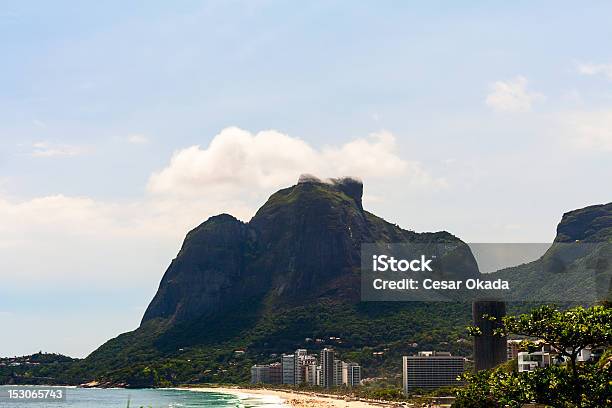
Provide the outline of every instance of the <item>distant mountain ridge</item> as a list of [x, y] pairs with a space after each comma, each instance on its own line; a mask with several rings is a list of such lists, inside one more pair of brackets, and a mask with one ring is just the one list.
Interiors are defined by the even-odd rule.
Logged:
[[535, 261], [502, 270], [494, 273], [493, 276], [505, 279], [512, 276], [519, 299], [530, 301], [581, 302], [587, 304], [603, 300], [612, 300], [612, 203], [590, 206], [565, 213], [557, 227], [557, 233], [553, 243], [543, 256]]
[[554, 242], [573, 242], [577, 241], [592, 242], [612, 242], [612, 202], [606, 204], [594, 205], [568, 212], [563, 215], [562, 219], [557, 228], [557, 233]]

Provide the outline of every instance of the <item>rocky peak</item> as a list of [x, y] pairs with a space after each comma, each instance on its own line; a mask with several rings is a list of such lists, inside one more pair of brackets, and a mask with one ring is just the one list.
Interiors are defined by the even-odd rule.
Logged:
[[317, 177], [309, 174], [301, 174], [298, 180], [298, 185], [311, 183], [316, 184], [323, 184], [335, 188], [354, 200], [357, 206], [361, 209], [363, 209], [362, 203], [363, 187], [363, 182], [357, 178], [348, 176], [346, 177], [323, 179]]
[[557, 235], [554, 242], [572, 242], [576, 241], [597, 242], [609, 242], [612, 236], [612, 203], [595, 205], [568, 212], [563, 215], [562, 219], [557, 228]]
[[[362, 209], [363, 183], [359, 180], [348, 177], [323, 180], [309, 175], [302, 175], [297, 184], [274, 193], [247, 224], [227, 214], [212, 217], [189, 233], [178, 255], [164, 275], [157, 293], [146, 311], [143, 322], [158, 318], [173, 322], [184, 322], [199, 318], [211, 319], [249, 301], [270, 308], [290, 303], [317, 301], [323, 298], [336, 302], [340, 299], [352, 302], [359, 301], [361, 254], [361, 244], [376, 242], [438, 242], [461, 241], [447, 233], [418, 233], [404, 230]], [[466, 267], [469, 273], [477, 270], [474, 262]]]

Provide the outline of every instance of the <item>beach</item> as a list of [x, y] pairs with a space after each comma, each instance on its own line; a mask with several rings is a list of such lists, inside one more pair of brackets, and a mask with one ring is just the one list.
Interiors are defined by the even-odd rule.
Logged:
[[349, 399], [342, 396], [329, 395], [311, 392], [306, 392], [287, 390], [264, 389], [266, 388], [255, 389], [232, 387], [224, 386], [226, 387], [200, 387], [186, 388], [193, 391], [223, 393], [239, 395], [264, 396], [273, 396], [282, 399], [284, 406], [310, 408], [308, 407], [321, 408], [371, 408], [392, 407], [400, 405], [394, 404], [353, 399]]

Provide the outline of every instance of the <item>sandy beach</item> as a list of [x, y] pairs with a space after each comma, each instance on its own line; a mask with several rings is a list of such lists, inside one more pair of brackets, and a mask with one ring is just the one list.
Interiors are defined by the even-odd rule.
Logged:
[[357, 400], [349, 400], [339, 396], [329, 396], [321, 394], [308, 392], [298, 392], [287, 390], [282, 391], [270, 389], [253, 389], [233, 387], [196, 387], [188, 389], [195, 391], [225, 393], [242, 395], [263, 396], [273, 396], [282, 400], [283, 404], [290, 407], [299, 407], [306, 408], [310, 407], [319, 408], [377, 408], [399, 406], [396, 404], [391, 404], [374, 402]]

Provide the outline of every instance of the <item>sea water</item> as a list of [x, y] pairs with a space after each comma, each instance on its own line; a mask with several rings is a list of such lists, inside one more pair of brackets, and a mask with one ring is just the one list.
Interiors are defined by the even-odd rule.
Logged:
[[[170, 389], [109, 389], [61, 388], [66, 396], [60, 401], [41, 401], [8, 399], [8, 389], [18, 389], [11, 386], [0, 386], [0, 408], [128, 408], [193, 408], [198, 407], [231, 408], [272, 408], [284, 406], [279, 398], [272, 396], [266, 396], [242, 394], [229, 394]], [[26, 387], [18, 387], [19, 390]], [[35, 387], [40, 389], [45, 387]]]

